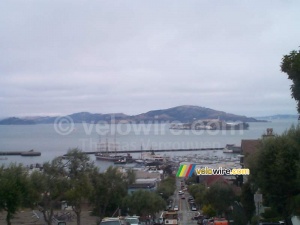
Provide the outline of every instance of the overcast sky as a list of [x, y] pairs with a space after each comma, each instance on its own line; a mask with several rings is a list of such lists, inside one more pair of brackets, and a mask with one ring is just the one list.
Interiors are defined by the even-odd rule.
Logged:
[[300, 43], [300, 0], [284, 0], [255, 1], [235, 0], [222, 1], [210, 0], [153, 0], [149, 1], [133, 0], [80, 1], [72, 0], [1, 0], [0, 8], [0, 117], [38, 115], [64, 115], [84, 111], [95, 113], [104, 113], [121, 112], [132, 115], [155, 109], [163, 109], [181, 105], [196, 105], [241, 115], [252, 116], [283, 114], [296, 114], [296, 103], [291, 97], [290, 87], [291, 83], [280, 70], [281, 58], [292, 50], [298, 50]]

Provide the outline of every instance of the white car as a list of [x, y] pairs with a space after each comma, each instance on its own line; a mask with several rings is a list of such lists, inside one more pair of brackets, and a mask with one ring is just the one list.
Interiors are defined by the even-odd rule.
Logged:
[[99, 224], [102, 225], [125, 225], [125, 221], [120, 219], [121, 218], [115, 217], [109, 217], [111, 218], [106, 218], [102, 219], [101, 223]]
[[179, 195], [183, 195], [184, 193], [184, 192], [180, 190], [178, 193]]
[[133, 225], [139, 225], [140, 224], [139, 217], [137, 216], [128, 216], [124, 218], [126, 219], [125, 220], [128, 224]]
[[178, 211], [179, 209], [177, 205], [174, 206], [174, 211]]

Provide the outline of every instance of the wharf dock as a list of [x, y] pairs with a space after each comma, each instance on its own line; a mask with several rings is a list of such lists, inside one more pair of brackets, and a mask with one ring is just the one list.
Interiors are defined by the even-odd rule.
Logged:
[[186, 149], [153, 149], [145, 150], [147, 149], [139, 150], [128, 150], [106, 151], [101, 151], [83, 152], [87, 154], [106, 153], [138, 153], [155, 152], [153, 153], [160, 152], [172, 152], [189, 151], [196, 151], [213, 150], [222, 150], [225, 148], [190, 148]]
[[41, 156], [41, 152], [39, 152], [32, 150], [28, 150], [30, 151], [0, 151], [0, 155], [3, 156], [18, 156], [16, 155], [23, 156], [31, 157], [34, 156]]

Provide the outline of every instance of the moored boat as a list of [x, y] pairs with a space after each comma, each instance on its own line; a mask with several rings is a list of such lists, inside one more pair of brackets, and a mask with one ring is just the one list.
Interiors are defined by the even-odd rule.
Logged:
[[108, 139], [108, 137], [105, 138], [105, 142], [101, 142], [101, 140], [99, 136], [99, 141], [97, 145], [97, 147], [98, 153], [95, 154], [96, 160], [100, 160], [105, 161], [115, 162], [123, 158], [123, 156], [121, 155], [117, 155], [117, 153], [113, 154], [109, 154], [108, 152], [113, 150], [113, 151], [117, 152], [118, 145], [116, 143], [115, 137], [114, 135], [113, 142], [109, 142]]
[[112, 155], [99, 153], [95, 155], [97, 160], [107, 161], [114, 162], [118, 161], [118, 160], [122, 159], [122, 156], [114, 155]]
[[131, 163], [135, 161], [130, 154], [125, 155], [127, 156], [121, 156], [120, 159], [119, 159], [116, 161], [114, 161], [114, 164], [122, 164]]
[[237, 146], [233, 144], [227, 144], [223, 150], [223, 153], [240, 153], [241, 151], [241, 147], [239, 146]]

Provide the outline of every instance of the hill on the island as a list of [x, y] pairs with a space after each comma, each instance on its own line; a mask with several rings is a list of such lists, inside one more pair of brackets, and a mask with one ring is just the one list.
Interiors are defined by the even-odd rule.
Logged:
[[[249, 117], [238, 115], [233, 114], [198, 106], [183, 105], [167, 109], [154, 110], [144, 113], [137, 115], [132, 116], [121, 113], [115, 113], [107, 114], [83, 112], [68, 115], [73, 121], [75, 123], [79, 123], [83, 122], [90, 123], [98, 123], [104, 121], [109, 123], [120, 122], [125, 122], [140, 123], [152, 121], [163, 122], [180, 122], [184, 123], [191, 122], [195, 120], [208, 119], [218, 119], [228, 121], [251, 122], [260, 122], [257, 119]], [[52, 117], [48, 116], [46, 117], [27, 117], [21, 118], [11, 117], [0, 121], [1, 125], [17, 124], [21, 125], [28, 124], [41, 124], [54, 123], [58, 117]]]
[[252, 122], [259, 122], [255, 118], [251, 118], [244, 116], [237, 115], [207, 108], [198, 106], [194, 106], [184, 105], [185, 106], [180, 106], [162, 110], [155, 110], [145, 113], [134, 116], [135, 120], [140, 121], [147, 121], [151, 120], [164, 121], [176, 121], [185, 123], [187, 122], [191, 122], [195, 120], [212, 119], [218, 119], [228, 121]]

